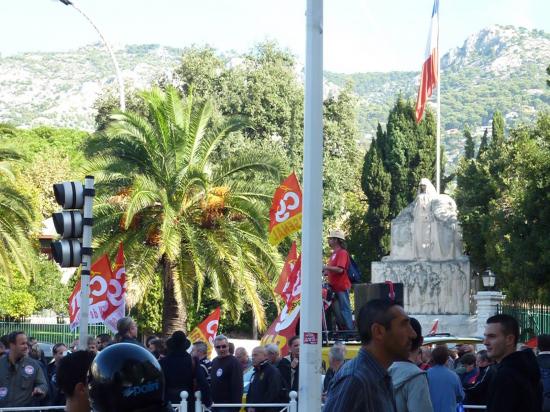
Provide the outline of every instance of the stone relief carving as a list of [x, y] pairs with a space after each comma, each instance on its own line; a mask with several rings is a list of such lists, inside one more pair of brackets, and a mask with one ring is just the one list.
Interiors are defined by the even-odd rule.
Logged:
[[404, 289], [404, 302], [407, 311], [411, 313], [434, 314], [469, 314], [469, 261], [463, 261], [434, 263], [422, 262], [373, 262], [373, 282], [379, 282], [390, 280], [396, 283], [403, 283]]

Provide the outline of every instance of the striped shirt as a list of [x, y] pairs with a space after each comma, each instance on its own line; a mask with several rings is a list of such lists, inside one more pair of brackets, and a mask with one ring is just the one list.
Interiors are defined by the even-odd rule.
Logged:
[[328, 391], [328, 395], [323, 412], [337, 412], [341, 411], [354, 412], [396, 412], [396, 407], [391, 378], [387, 372], [365, 348], [361, 348], [356, 358], [344, 364], [333, 378]]

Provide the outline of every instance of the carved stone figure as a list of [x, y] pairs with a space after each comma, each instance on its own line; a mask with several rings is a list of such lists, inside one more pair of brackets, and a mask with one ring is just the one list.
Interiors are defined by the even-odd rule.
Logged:
[[382, 260], [410, 260], [443, 261], [456, 259], [462, 256], [461, 228], [458, 222], [456, 205], [453, 199], [447, 195], [438, 195], [432, 183], [424, 177], [420, 182], [416, 199], [410, 204], [391, 222], [391, 254]]

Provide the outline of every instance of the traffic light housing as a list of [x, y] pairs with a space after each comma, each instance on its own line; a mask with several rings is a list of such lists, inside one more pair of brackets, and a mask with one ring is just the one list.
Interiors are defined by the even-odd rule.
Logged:
[[82, 239], [85, 225], [92, 226], [92, 219], [84, 217], [85, 196], [94, 196], [93, 189], [85, 189], [81, 182], [65, 182], [53, 184], [54, 195], [57, 203], [63, 207], [63, 211], [57, 212], [52, 215], [54, 226], [57, 233], [61, 236], [61, 240], [53, 241], [51, 245], [53, 259], [62, 267], [78, 267], [82, 262], [82, 256], [87, 252], [82, 243]]

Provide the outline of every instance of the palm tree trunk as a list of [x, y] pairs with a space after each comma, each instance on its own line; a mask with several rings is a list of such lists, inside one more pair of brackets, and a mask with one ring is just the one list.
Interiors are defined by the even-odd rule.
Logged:
[[178, 330], [186, 332], [187, 309], [183, 303], [181, 295], [178, 297], [179, 289], [176, 283], [177, 281], [175, 268], [176, 264], [164, 255], [162, 262], [163, 292], [162, 331], [164, 336], [168, 337], [174, 332]]

